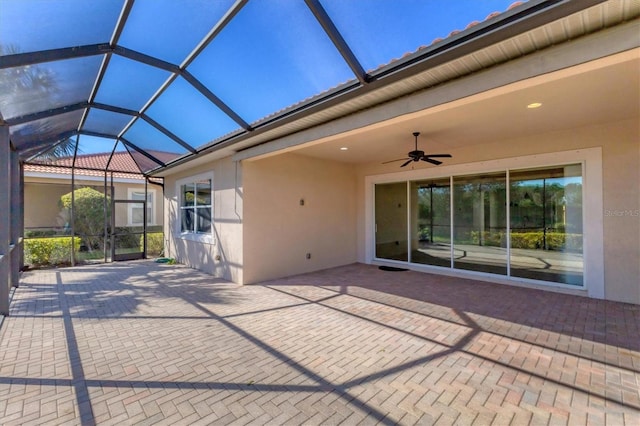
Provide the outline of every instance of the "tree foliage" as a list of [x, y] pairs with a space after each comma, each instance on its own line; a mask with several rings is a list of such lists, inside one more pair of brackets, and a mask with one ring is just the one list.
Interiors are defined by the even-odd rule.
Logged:
[[[0, 69], [0, 93], [5, 94], [4, 101], [0, 98], [0, 106], [10, 106], [10, 104], [20, 104], [24, 109], [27, 105], [29, 110], [39, 110], [38, 106], [44, 102], [46, 107], [53, 107], [59, 92], [58, 85], [54, 74], [50, 69], [36, 65], [25, 65], [27, 66], [13, 67], [4, 69]], [[19, 48], [14, 45], [4, 45], [0, 44], [0, 56], [7, 55], [20, 54]], [[3, 101], [7, 105], [2, 105]]]
[[[58, 142], [50, 149], [40, 154], [36, 159], [38, 162], [53, 163], [57, 160], [67, 157], [71, 158], [74, 154], [76, 150], [76, 140], [73, 136], [62, 140]], [[78, 154], [82, 151], [78, 149]]]
[[[81, 237], [88, 250], [101, 249], [104, 241], [105, 201], [105, 195], [93, 188], [85, 187], [73, 191], [74, 205], [73, 204], [74, 228], [75, 234]], [[70, 212], [72, 205], [72, 192], [63, 195], [60, 199], [60, 207]], [[106, 196], [107, 216], [109, 218], [111, 205], [110, 197]]]

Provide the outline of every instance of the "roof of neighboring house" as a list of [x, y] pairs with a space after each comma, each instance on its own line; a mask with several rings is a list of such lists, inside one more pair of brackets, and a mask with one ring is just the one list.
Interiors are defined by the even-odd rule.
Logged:
[[[135, 160], [129, 152], [123, 151], [112, 153], [83, 154], [76, 156], [75, 169], [75, 175], [103, 177], [106, 169], [113, 173], [114, 178], [129, 179], [144, 179], [137, 162], [148, 161], [152, 161], [141, 155]], [[25, 172], [37, 173], [60, 174], [64, 174], [71, 175], [72, 169], [73, 157], [64, 157], [62, 158], [37, 164], [35, 163], [25, 164], [24, 168]], [[163, 161], [169, 158], [173, 158], [174, 154], [166, 153], [158, 151], [152, 151], [152, 155]], [[107, 162], [109, 166], [107, 169]]]
[[[50, 165], [29, 164], [25, 164], [24, 169], [26, 176], [30, 173], [42, 173], [54, 175], [71, 175], [72, 169], [69, 167]], [[75, 169], [75, 176], [83, 176], [104, 177], [106, 171], [82, 169]], [[135, 174], [131, 173], [117, 172], [113, 172], [113, 177], [121, 179], [136, 179], [143, 180], [144, 176], [139, 173]], [[107, 172], [109, 177], [112, 173]]]

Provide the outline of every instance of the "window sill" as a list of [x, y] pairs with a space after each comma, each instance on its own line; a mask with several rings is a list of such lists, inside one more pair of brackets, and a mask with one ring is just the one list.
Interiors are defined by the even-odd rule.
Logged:
[[182, 232], [179, 236], [180, 239], [197, 242], [203, 244], [207, 244], [211, 245], [215, 244], [215, 239], [212, 235], [208, 234], [183, 233]]

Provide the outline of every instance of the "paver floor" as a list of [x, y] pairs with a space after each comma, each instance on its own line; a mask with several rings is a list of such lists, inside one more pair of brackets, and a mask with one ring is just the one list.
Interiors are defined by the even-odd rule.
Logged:
[[389, 272], [359, 264], [242, 287], [181, 266], [141, 261], [26, 272], [11, 302], [11, 313], [0, 326], [0, 424], [119, 424], [310, 424], [449, 424], [464, 425], [583, 424], [640, 425], [640, 306], [413, 272]]

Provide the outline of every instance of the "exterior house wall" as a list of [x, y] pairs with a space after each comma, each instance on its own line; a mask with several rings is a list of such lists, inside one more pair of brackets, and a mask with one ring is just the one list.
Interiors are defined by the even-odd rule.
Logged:
[[[497, 141], [491, 144], [471, 145], [463, 149], [449, 151], [454, 156], [439, 168], [443, 175], [447, 175], [447, 166], [497, 159], [597, 147], [602, 147], [603, 198], [604, 216], [603, 232], [605, 299], [640, 304], [640, 221], [638, 215], [640, 208], [640, 127], [636, 119], [547, 133], [539, 133], [516, 139]], [[365, 236], [367, 232], [365, 221], [366, 212], [365, 201], [365, 177], [394, 172], [397, 168], [377, 163], [364, 165], [358, 168], [358, 226], [358, 261], [366, 262]]]
[[[177, 223], [176, 181], [181, 178], [214, 169], [214, 177], [216, 242], [212, 246], [177, 238], [174, 229], [167, 229], [170, 241], [170, 255], [191, 266], [236, 282], [248, 284], [269, 279], [333, 267], [358, 261], [366, 262], [366, 177], [396, 172], [397, 165], [366, 164], [358, 167], [349, 164], [322, 160], [291, 153], [287, 153], [239, 163], [237, 172], [231, 159], [220, 160], [207, 167], [202, 167], [165, 179], [168, 202], [166, 223]], [[447, 167], [485, 161], [600, 147], [602, 154], [602, 199], [603, 205], [604, 299], [640, 304], [640, 221], [637, 216], [640, 209], [640, 129], [635, 119], [578, 128], [535, 134], [476, 146], [471, 140], [469, 146], [451, 151], [453, 158], [439, 168], [443, 175], [447, 175]]]
[[[162, 188], [155, 185], [148, 184], [147, 187], [149, 193], [153, 193], [154, 201], [154, 215], [150, 220], [148, 217], [148, 225], [163, 225], [163, 201]], [[118, 183], [114, 182], [114, 192], [113, 196], [115, 200], [127, 200], [131, 199], [130, 192], [133, 190], [137, 192], [144, 192], [144, 184]], [[130, 217], [131, 216], [128, 210], [129, 206], [125, 204], [118, 204], [115, 211], [117, 223], [115, 224], [118, 226], [131, 226]]]
[[604, 196], [604, 240], [606, 299], [640, 304], [640, 132], [640, 123], [633, 119], [624, 126], [608, 126], [600, 130], [599, 136], [607, 143], [603, 143]]
[[[217, 243], [228, 256], [239, 260], [234, 281], [248, 283], [361, 261], [368, 261], [366, 242], [371, 230], [367, 228], [366, 217], [371, 212], [367, 205], [368, 189], [365, 181], [370, 177], [400, 172], [397, 163], [382, 165], [378, 162], [358, 165], [323, 160], [292, 153], [303, 146], [335, 142], [330, 138], [357, 138], [359, 133], [411, 121], [419, 124], [421, 117], [450, 110], [453, 117], [459, 105], [469, 103], [477, 109], [488, 108], [500, 110], [494, 100], [497, 95], [519, 91], [536, 94], [539, 86], [551, 78], [577, 84], [574, 79], [584, 73], [616, 63], [636, 60], [633, 52], [591, 63], [594, 46], [606, 47], [614, 42], [605, 33], [536, 53], [469, 77], [460, 79], [346, 116], [342, 116], [310, 129], [295, 132], [237, 153], [234, 157], [243, 176], [243, 183], [235, 183], [239, 196], [223, 198], [233, 205], [245, 205], [235, 210], [239, 219], [225, 231], [228, 242]], [[590, 149], [598, 151], [597, 182], [585, 180], [585, 191], [598, 190], [602, 206], [597, 221], [586, 224], [585, 239], [598, 233], [602, 238], [595, 257], [602, 260], [602, 291], [594, 297], [640, 304], [640, 128], [636, 110], [612, 105], [620, 121], [593, 120], [588, 126], [569, 109], [551, 128], [538, 127], [524, 118], [508, 136], [500, 136], [500, 116], [497, 111], [490, 137], [477, 137], [471, 133], [456, 148], [446, 149], [454, 156], [436, 170], [448, 177], [447, 168], [497, 160]], [[216, 274], [212, 259], [216, 250], [206, 251], [201, 245], [176, 239], [188, 264]], [[179, 178], [205, 170], [215, 170], [217, 180], [230, 160], [226, 159], [169, 178], [174, 181]], [[175, 201], [167, 216], [176, 223]], [[606, 85], [599, 85], [602, 97], [606, 101]], [[216, 225], [216, 232], [226, 224], [221, 220]], [[603, 49], [602, 58], [612, 53], [609, 49]], [[175, 185], [167, 184], [169, 191], [175, 191]], [[579, 69], [569, 69], [578, 63]]]
[[352, 263], [356, 261], [356, 205], [355, 200], [356, 182], [353, 168], [349, 165], [292, 154], [285, 154], [277, 156], [244, 163], [244, 184], [245, 192], [244, 215], [244, 237], [243, 241], [245, 268], [244, 282], [249, 283]]
[[37, 183], [25, 181], [24, 195], [25, 199], [24, 204], [25, 208], [24, 213], [24, 225], [26, 229], [35, 228], [60, 227], [65, 227], [64, 219], [60, 215], [59, 201], [62, 195], [70, 192], [70, 185], [65, 185], [45, 183]]
[[[243, 256], [242, 247], [243, 225], [243, 200], [242, 171], [240, 165], [226, 158], [203, 166], [193, 168], [186, 172], [178, 173], [165, 178], [165, 211], [164, 215], [165, 256], [174, 257], [179, 262], [221, 278], [240, 283], [243, 283]], [[213, 172], [212, 190], [213, 194], [213, 240], [208, 242], [194, 241], [182, 237], [180, 232], [179, 185], [180, 180], [201, 174]]]
[[[25, 180], [25, 211], [24, 216], [26, 229], [37, 228], [64, 227], [65, 220], [60, 213], [59, 201], [62, 195], [71, 192], [71, 179], [62, 179], [42, 177], [34, 177], [26, 175]], [[144, 183], [133, 182], [114, 182], [114, 199], [125, 200], [129, 199], [129, 190], [144, 191]], [[162, 225], [163, 213], [163, 205], [162, 188], [154, 185], [148, 185], [148, 191], [155, 191], [154, 207], [155, 211], [155, 222], [151, 225]], [[100, 191], [104, 189], [104, 179], [90, 180], [75, 178], [76, 188], [91, 186]], [[123, 204], [117, 206], [115, 214], [119, 225], [124, 226], [129, 225], [127, 206]]]

